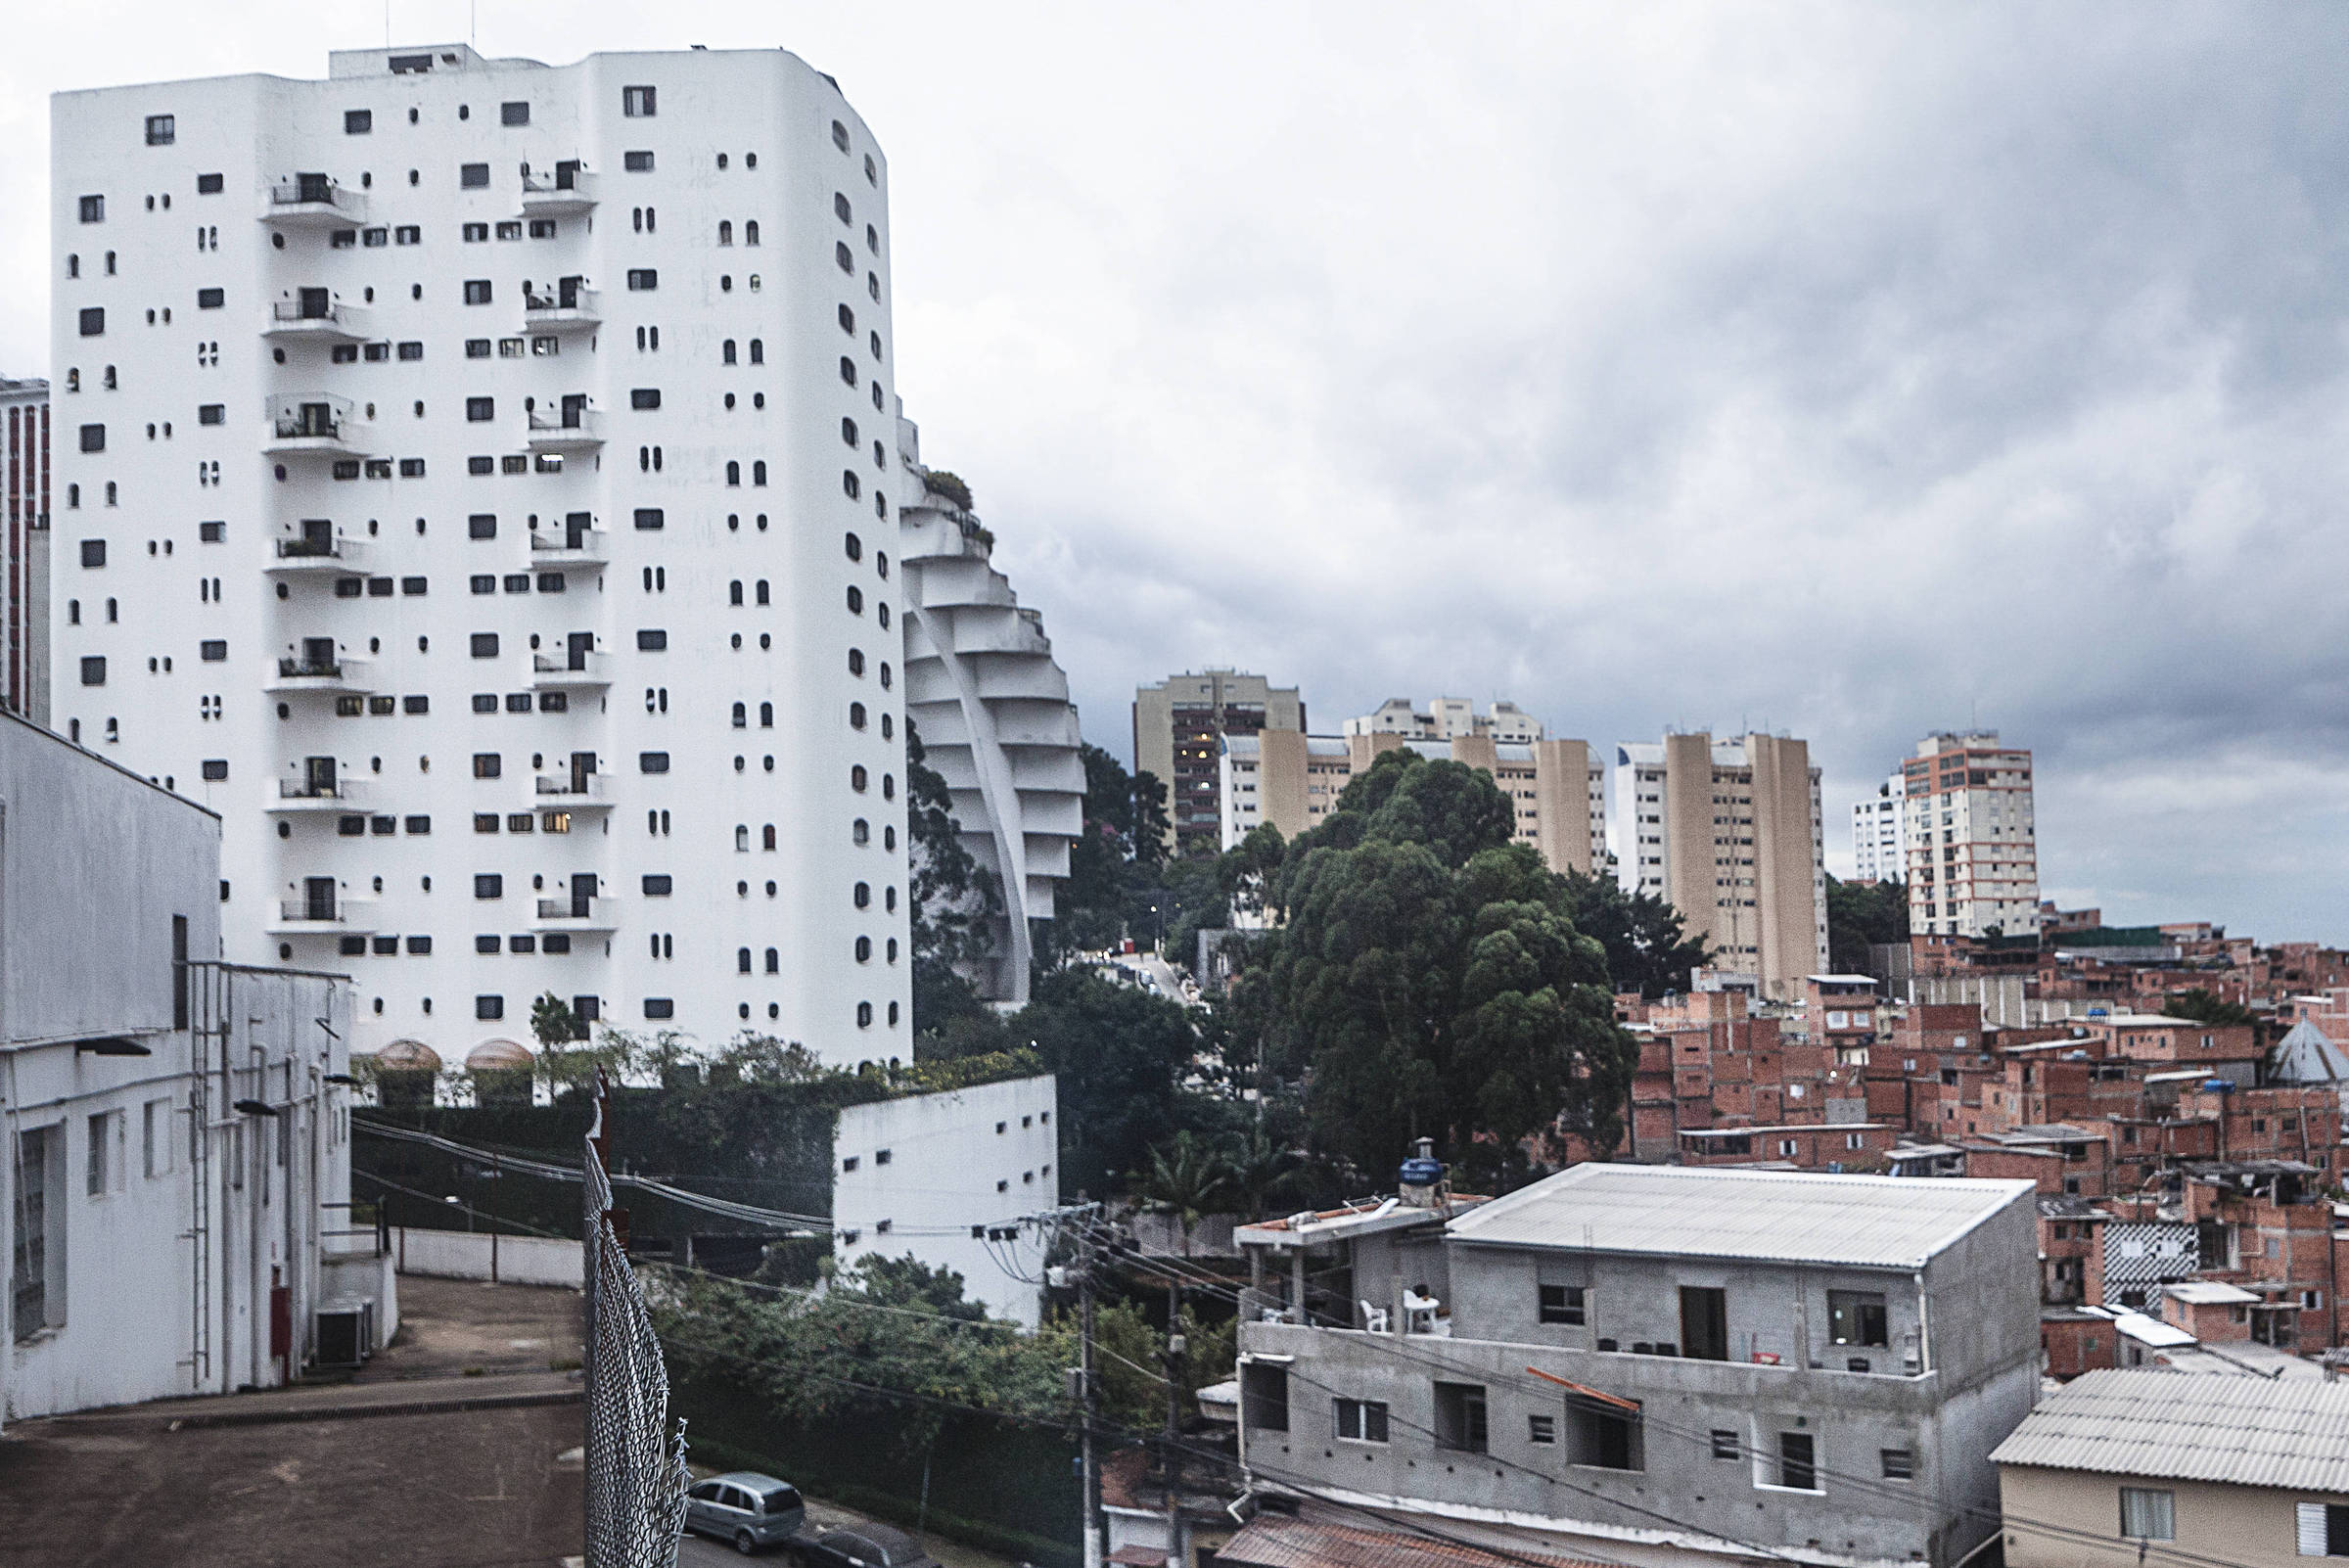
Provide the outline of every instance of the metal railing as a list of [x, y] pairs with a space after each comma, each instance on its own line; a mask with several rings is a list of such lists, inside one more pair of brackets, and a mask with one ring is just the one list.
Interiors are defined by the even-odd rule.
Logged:
[[275, 541], [275, 555], [281, 560], [325, 559], [341, 559], [345, 556], [347, 548], [356, 544], [337, 535], [320, 538], [302, 537], [281, 538]]
[[342, 676], [345, 671], [342, 660], [320, 661], [295, 657], [285, 657], [278, 661], [279, 675], [284, 678], [310, 677], [330, 678]]
[[585, 899], [542, 899], [537, 900], [537, 918], [542, 921], [569, 919], [576, 920], [594, 920], [601, 912], [607, 897], [599, 895]]
[[348, 802], [356, 799], [360, 787], [356, 781], [348, 779], [317, 780], [304, 778], [279, 780], [279, 799], [290, 801], [308, 800]]
[[341, 923], [348, 917], [348, 907], [343, 899], [322, 900], [305, 899], [280, 900], [281, 918], [286, 922]]
[[268, 200], [272, 208], [303, 207], [322, 207], [354, 219], [364, 214], [365, 199], [362, 193], [345, 190], [330, 176], [320, 173], [297, 173], [289, 178], [278, 180], [271, 187]]

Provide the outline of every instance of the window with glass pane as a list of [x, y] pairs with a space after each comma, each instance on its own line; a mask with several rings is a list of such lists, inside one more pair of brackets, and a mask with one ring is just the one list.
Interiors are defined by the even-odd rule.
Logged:
[[2120, 1535], [2130, 1539], [2169, 1541], [2175, 1539], [2174, 1494], [2167, 1490], [2123, 1487], [2119, 1489], [2120, 1508]]

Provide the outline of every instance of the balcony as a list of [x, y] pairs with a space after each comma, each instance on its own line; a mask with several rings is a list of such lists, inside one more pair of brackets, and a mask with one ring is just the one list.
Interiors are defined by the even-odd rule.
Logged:
[[560, 279], [551, 293], [543, 293], [525, 287], [525, 330], [535, 333], [592, 329], [601, 323], [600, 291], [588, 286], [580, 276]]
[[365, 193], [344, 188], [330, 176], [322, 173], [298, 173], [273, 184], [260, 220], [281, 227], [349, 227], [363, 222], [369, 209]]
[[364, 807], [367, 789], [361, 781], [345, 778], [323, 780], [304, 778], [289, 778], [278, 781], [275, 798], [265, 807], [267, 814], [288, 814], [345, 812]]
[[305, 530], [300, 536], [284, 536], [273, 540], [273, 558], [264, 569], [268, 574], [278, 576], [316, 573], [346, 573], [362, 570], [369, 547], [366, 540], [320, 530]]
[[590, 527], [564, 526], [544, 531], [533, 531], [530, 536], [532, 569], [542, 569], [574, 564], [601, 564], [609, 559], [609, 535], [607, 530]]
[[577, 160], [562, 161], [550, 171], [532, 171], [526, 166], [523, 174], [522, 211], [528, 217], [540, 217], [588, 212], [598, 204], [598, 178]]
[[610, 654], [603, 652], [574, 652], [532, 655], [532, 686], [540, 690], [600, 689], [611, 684]]
[[278, 662], [277, 674], [264, 688], [273, 692], [288, 693], [311, 691], [338, 694], [364, 694], [373, 691], [369, 661], [338, 655], [332, 658], [303, 657], [281, 657]]
[[617, 930], [617, 900], [610, 896], [536, 899], [536, 915], [531, 928], [539, 932], [607, 933]]
[[557, 810], [576, 813], [610, 810], [613, 804], [606, 793], [607, 773], [557, 775], [535, 775], [535, 807], [541, 810]]
[[309, 393], [272, 396], [265, 401], [264, 416], [270, 433], [263, 450], [272, 455], [314, 453], [356, 456], [369, 454], [372, 427], [354, 417], [354, 405], [349, 399], [330, 394]]
[[327, 290], [303, 289], [297, 298], [273, 300], [263, 336], [277, 340], [307, 340], [333, 344], [365, 342], [370, 336], [369, 323], [372, 311], [332, 299]]
[[378, 922], [377, 899], [338, 895], [330, 899], [310, 897], [279, 900], [275, 916], [267, 921], [265, 930], [273, 935], [330, 934], [354, 935], [374, 933]]
[[592, 407], [575, 403], [555, 409], [532, 409], [529, 417], [529, 444], [531, 451], [560, 453], [592, 451], [604, 444], [602, 412]]

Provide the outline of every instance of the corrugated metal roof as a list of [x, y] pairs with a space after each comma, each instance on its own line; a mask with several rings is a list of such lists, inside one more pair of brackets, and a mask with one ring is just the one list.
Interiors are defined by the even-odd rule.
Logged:
[[2349, 1497], [2349, 1384], [2127, 1369], [2091, 1372], [2071, 1382], [2038, 1407], [1991, 1455], [1996, 1463], [2280, 1488]]
[[1935, 1179], [1585, 1163], [1486, 1205], [1448, 1225], [1451, 1237], [1469, 1242], [1690, 1257], [1712, 1257], [1914, 1268], [2007, 1205], [2027, 1200], [2035, 1184], [2019, 1180]]

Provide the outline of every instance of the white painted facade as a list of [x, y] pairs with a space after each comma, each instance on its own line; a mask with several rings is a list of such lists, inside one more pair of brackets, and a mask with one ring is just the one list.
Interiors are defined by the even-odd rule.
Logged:
[[1028, 999], [1032, 953], [1030, 921], [1053, 917], [1055, 886], [1069, 874], [1069, 846], [1082, 831], [1084, 778], [1078, 715], [1036, 610], [1022, 607], [1007, 578], [991, 562], [991, 540], [977, 519], [924, 485], [915, 426], [899, 418], [898, 546], [904, 631], [904, 710], [923, 740], [927, 764], [945, 780], [965, 848], [999, 880], [1005, 907], [994, 933], [992, 972], [973, 978], [990, 1000], [1018, 1006]]
[[[346, 1225], [349, 1175], [346, 1086], [349, 987], [339, 978], [219, 964], [217, 817], [17, 718], [0, 717], [0, 1256], [8, 1260], [0, 1409], [9, 1418], [279, 1382], [309, 1356], [325, 1257]], [[271, 1290], [282, 1289], [289, 1339], [272, 1347]]]
[[1421, 739], [1448, 740], [1460, 737], [1486, 736], [1499, 743], [1529, 744], [1545, 738], [1543, 724], [1512, 701], [1495, 699], [1484, 714], [1478, 714], [1471, 698], [1437, 697], [1423, 713], [1406, 698], [1389, 698], [1374, 713], [1344, 720], [1342, 735], [1400, 734]]
[[1906, 873], [1906, 798], [1904, 777], [1896, 773], [1875, 795], [1857, 802], [1851, 807], [1856, 881], [1900, 880]]
[[101, 754], [221, 813], [226, 956], [348, 969], [357, 980], [359, 1048], [412, 1037], [456, 1063], [485, 1039], [526, 1038], [531, 998], [552, 991], [617, 1026], [720, 1039], [746, 1028], [797, 1039], [835, 1064], [908, 1052], [898, 581], [890, 573], [894, 364], [884, 160], [833, 82], [782, 51], [598, 55], [561, 69], [442, 47], [337, 52], [326, 81], [242, 76], [61, 94], [54, 100], [55, 724]]
[[1007, 1260], [1029, 1268], [1037, 1262], [1033, 1247], [987, 1239], [986, 1230], [1058, 1205], [1056, 1078], [1043, 1076], [845, 1107], [835, 1123], [833, 1210], [836, 1259], [844, 1268], [870, 1254], [896, 1259], [910, 1254], [931, 1266], [962, 1273], [967, 1299], [985, 1303], [990, 1314], [1034, 1327], [1040, 1319], [1040, 1286], [1006, 1269]]
[[38, 379], [13, 380], [0, 376], [0, 708], [48, 725], [48, 604], [50, 475], [51, 459], [48, 382]]
[[2032, 753], [2003, 745], [1996, 730], [1935, 733], [1922, 739], [1904, 766], [1907, 794], [1903, 829], [1911, 929], [1918, 933], [1981, 936], [1994, 930], [2009, 938], [2037, 934], [2040, 920]]

